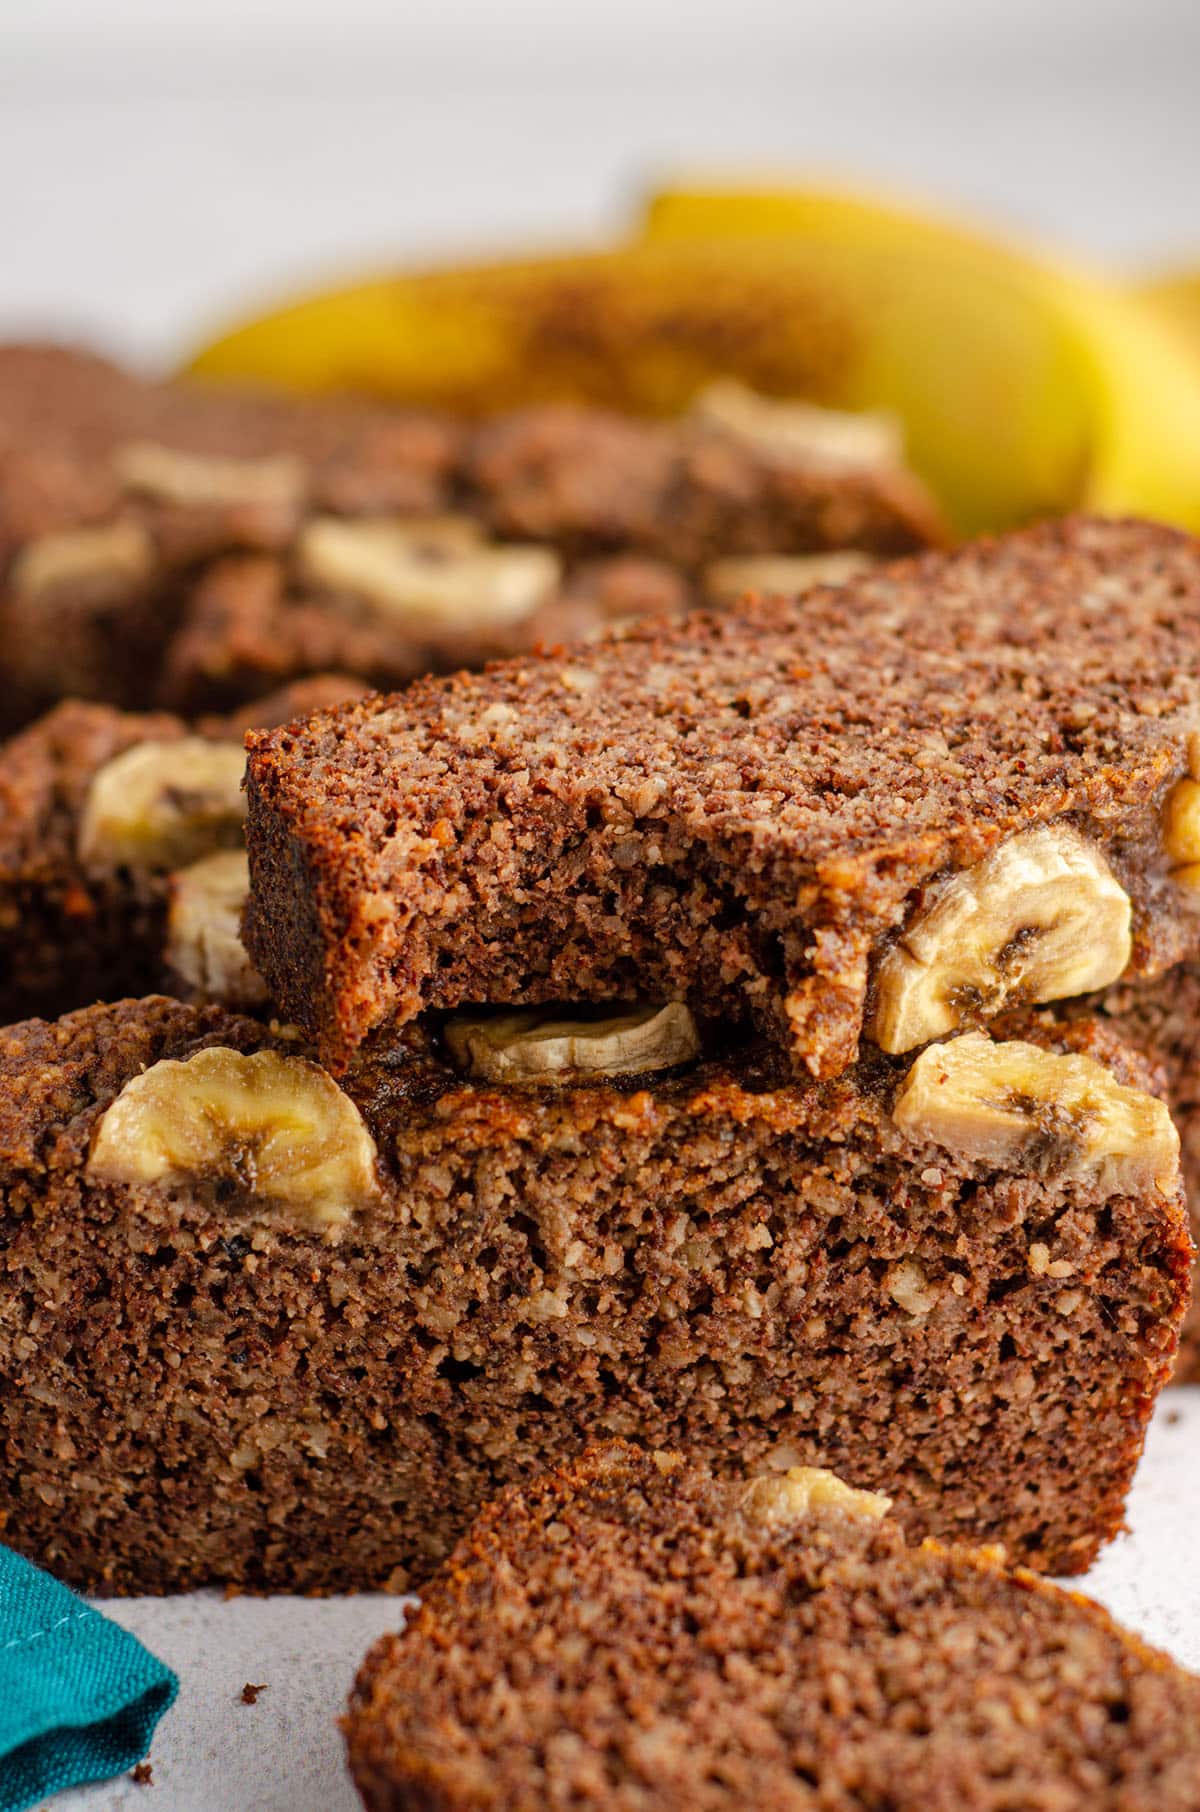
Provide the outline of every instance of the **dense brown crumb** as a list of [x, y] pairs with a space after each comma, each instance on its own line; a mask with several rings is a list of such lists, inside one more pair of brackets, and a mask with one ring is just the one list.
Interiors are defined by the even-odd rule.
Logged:
[[51, 1015], [106, 998], [151, 991], [171, 983], [163, 954], [168, 875], [163, 872], [86, 865], [79, 851], [80, 825], [89, 788], [97, 772], [113, 758], [142, 742], [173, 742], [192, 731], [216, 741], [240, 743], [248, 726], [274, 724], [361, 693], [362, 683], [343, 676], [325, 675], [300, 682], [230, 716], [205, 718], [191, 725], [168, 713], [126, 713], [104, 705], [67, 700], [9, 741], [0, 752], [0, 1023], [9, 1023], [34, 1012]]
[[[583, 638], [622, 614], [671, 613], [695, 601], [705, 565], [720, 554], [761, 551], [776, 554], [851, 547], [899, 553], [943, 539], [944, 528], [924, 488], [898, 465], [847, 470], [804, 456], [767, 456], [731, 432], [691, 419], [671, 424], [639, 422], [597, 410], [537, 409], [481, 429], [451, 418], [348, 398], [292, 399], [211, 385], [149, 383], [86, 354], [50, 347], [0, 346], [0, 636], [7, 650], [0, 727], [12, 728], [68, 693], [135, 709], [224, 710], [305, 674], [337, 667], [383, 687], [536, 646]], [[305, 561], [305, 531], [317, 520], [425, 520], [450, 513], [468, 516], [485, 536], [538, 542], [556, 553], [560, 578], [523, 613], [498, 623], [481, 604], [461, 620], [414, 621], [347, 582], [323, 580]], [[115, 525], [135, 546], [115, 568], [102, 562], [31, 591], [22, 578], [54, 535]], [[235, 468], [218, 496], [188, 497], [144, 483], [148, 447], [151, 472], [178, 454], [276, 464], [265, 494]], [[129, 449], [138, 451], [142, 478], [129, 476]]]
[[[1181, 1138], [1181, 1162], [1186, 1195], [1191, 1206], [1194, 1235], [1200, 1235], [1200, 963], [1183, 963], [1157, 979], [1115, 988], [1098, 998], [1066, 1004], [1057, 1010], [1056, 1018], [1080, 1018], [1093, 1025], [1097, 1016], [1114, 1024], [1122, 1037], [1162, 1069], [1156, 1091], [1168, 1102]], [[1200, 1382], [1200, 1292], [1195, 1286], [1182, 1337], [1175, 1375], [1179, 1382]]]
[[[1080, 1571], [1121, 1524], [1124, 1498], [1155, 1397], [1171, 1368], [1193, 1257], [1180, 1197], [1148, 1183], [1125, 1192], [1068, 1168], [1052, 1144], [1017, 1169], [965, 1159], [892, 1123], [891, 1104], [907, 1065], [878, 1059], [831, 1083], [798, 1085], [763, 1051], [732, 1053], [644, 1079], [544, 1089], [465, 1084], [440, 1058], [438, 1040], [358, 1066], [345, 1083], [377, 1144], [381, 1194], [331, 1231], [315, 1230], [300, 1208], [246, 1193], [229, 1170], [154, 1184], [103, 1182], [83, 1169], [101, 1116], [127, 1082], [155, 1063], [209, 1047], [303, 1049], [252, 1021], [159, 998], [97, 1009], [0, 1033], [0, 1433], [6, 1538], [74, 1583], [105, 1591], [168, 1590], [227, 1580], [252, 1588], [404, 1587], [427, 1577], [488, 1494], [602, 1434], [678, 1445], [720, 1471], [820, 1462], [893, 1493], [908, 1532], [1001, 1541], [1036, 1568]], [[1130, 1083], [1140, 1072], [1109, 1031], [1107, 1049]]]
[[135, 1765], [131, 1777], [135, 1784], [142, 1786], [148, 1786], [153, 1785], [153, 1771], [152, 1764], [148, 1761], [142, 1761]]
[[248, 1705], [255, 1705], [260, 1694], [267, 1690], [267, 1683], [254, 1684], [247, 1682], [243, 1686], [240, 1697], [242, 1703]]
[[1193, 951], [1200, 920], [1169, 876], [1159, 817], [1200, 701], [1200, 548], [1185, 536], [1151, 525], [1079, 519], [881, 569], [800, 601], [752, 601], [730, 616], [695, 614], [673, 629], [642, 628], [564, 657], [531, 658], [316, 716], [304, 727], [250, 739], [248, 836], [253, 884], [246, 929], [249, 950], [280, 1004], [340, 1067], [363, 1040], [428, 1010], [475, 1002], [677, 997], [755, 1027], [819, 1076], [855, 1060], [877, 956], [933, 878], [974, 863], [1013, 833], [1045, 822], [1070, 826], [1105, 857], [1134, 902], [1132, 973], [1157, 973]]
[[766, 1510], [756, 1489], [712, 1477], [689, 1457], [616, 1445], [595, 1450], [490, 1504], [428, 1588], [404, 1632], [378, 1642], [360, 1672], [344, 1723], [352, 1772], [369, 1812], [535, 1812], [571, 1806], [601, 1812], [943, 1812], [1193, 1812], [1200, 1800], [1200, 1681], [1119, 1628], [1099, 1606], [1004, 1565], [998, 1553], [906, 1544], [898, 1523], [855, 1506]]

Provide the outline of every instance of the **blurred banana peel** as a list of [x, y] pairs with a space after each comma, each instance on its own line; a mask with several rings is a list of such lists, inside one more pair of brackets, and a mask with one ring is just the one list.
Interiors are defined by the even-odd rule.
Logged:
[[1132, 293], [1190, 340], [1200, 357], [1200, 269], [1187, 268], [1166, 272], [1138, 284]]
[[198, 353], [188, 367], [193, 376], [256, 380], [300, 391], [353, 390], [480, 415], [547, 399], [575, 399], [657, 416], [678, 413], [707, 381], [730, 375], [763, 392], [844, 408], [892, 410], [904, 423], [909, 458], [961, 533], [991, 530], [1077, 507], [1151, 515], [1200, 530], [1200, 348], [1167, 311], [1098, 278], [1019, 252], [956, 225], [858, 197], [783, 187], [671, 190], [651, 201], [639, 237], [616, 249], [392, 276], [319, 293], [233, 329]]

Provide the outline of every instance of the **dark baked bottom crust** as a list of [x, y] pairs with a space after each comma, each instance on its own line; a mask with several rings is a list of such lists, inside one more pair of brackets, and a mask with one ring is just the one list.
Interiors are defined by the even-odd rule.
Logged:
[[[425, 1579], [489, 1494], [604, 1433], [678, 1445], [722, 1471], [816, 1461], [893, 1492], [908, 1532], [998, 1540], [1038, 1569], [1080, 1571], [1116, 1530], [1155, 1394], [1170, 1372], [1192, 1258], [1182, 1206], [1158, 1193], [1113, 1197], [1052, 1175], [996, 1172], [899, 1135], [888, 1115], [898, 1067], [882, 1062], [832, 1084], [800, 1088], [752, 1056], [617, 1088], [540, 1091], [462, 1085], [433, 1055], [365, 1062], [348, 1081], [380, 1148], [385, 1197], [331, 1239], [272, 1209], [197, 1186], [106, 1186], [81, 1175], [98, 1116], [134, 1073], [213, 1042], [250, 1050], [273, 1042], [263, 1025], [159, 998], [22, 1025], [0, 1035], [0, 1431], [4, 1536], [75, 1583], [106, 1591], [168, 1590], [219, 1581], [255, 1588], [336, 1589]], [[901, 1265], [916, 1265], [926, 1302], [904, 1309]], [[1034, 1242], [1054, 1258], [1054, 1276], [1030, 1259]]]
[[994, 1553], [906, 1544], [899, 1526], [826, 1507], [767, 1521], [752, 1492], [680, 1457], [617, 1446], [595, 1449], [489, 1504], [429, 1586], [403, 1633], [377, 1642], [360, 1671], [343, 1724], [352, 1772], [369, 1812], [535, 1812], [568, 1805], [598, 1812], [911, 1812], [1053, 1807], [1073, 1812], [1193, 1812], [1200, 1789], [1200, 1681], [1119, 1628], [1098, 1605], [1004, 1566]]

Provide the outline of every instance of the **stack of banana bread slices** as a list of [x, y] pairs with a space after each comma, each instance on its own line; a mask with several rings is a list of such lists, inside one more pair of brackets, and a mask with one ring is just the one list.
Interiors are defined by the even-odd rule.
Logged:
[[1079, 520], [885, 567], [796, 601], [762, 600], [328, 708], [249, 737], [245, 948], [269, 1004], [255, 1012], [159, 997], [26, 1022], [0, 1035], [0, 1146], [6, 1277], [0, 1344], [5, 1529], [27, 1551], [90, 1586], [145, 1590], [214, 1581], [308, 1587], [420, 1583], [495, 1490], [606, 1435], [680, 1450], [720, 1478], [830, 1466], [859, 1488], [887, 1491], [904, 1534], [998, 1542], [1032, 1568], [1079, 1572], [1117, 1529], [1148, 1416], [1175, 1360], [1193, 1265], [1176, 1131], [1165, 1103], [1180, 989], [1200, 951], [1200, 548], [1163, 528]]

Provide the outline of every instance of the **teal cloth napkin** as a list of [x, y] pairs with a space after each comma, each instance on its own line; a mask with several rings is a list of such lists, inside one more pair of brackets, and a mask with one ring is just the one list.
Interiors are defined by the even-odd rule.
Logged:
[[177, 1677], [119, 1625], [99, 1614], [68, 1588], [9, 1550], [0, 1547], [0, 1812], [15, 1812], [68, 1787], [111, 1777], [129, 1769], [145, 1754], [157, 1721], [177, 1697]]

